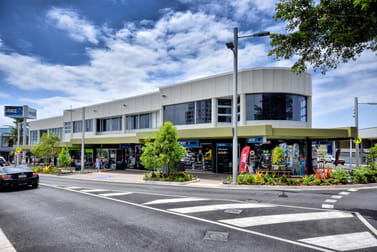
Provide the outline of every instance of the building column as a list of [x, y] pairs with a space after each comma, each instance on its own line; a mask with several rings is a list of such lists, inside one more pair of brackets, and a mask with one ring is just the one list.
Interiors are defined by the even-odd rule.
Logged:
[[163, 106], [161, 106], [160, 111], [160, 120], [159, 118], [160, 122], [160, 126], [162, 126], [164, 123], [164, 119]]
[[246, 95], [244, 94], [240, 94], [240, 126], [245, 126], [246, 124]]
[[211, 123], [212, 127], [216, 127], [217, 123], [217, 100], [216, 98], [212, 98], [211, 101]]
[[97, 133], [97, 119], [93, 119], [93, 132], [95, 136]]
[[126, 116], [124, 113], [122, 116], [122, 132], [125, 133], [126, 133], [126, 127], [127, 129], [126, 124]]

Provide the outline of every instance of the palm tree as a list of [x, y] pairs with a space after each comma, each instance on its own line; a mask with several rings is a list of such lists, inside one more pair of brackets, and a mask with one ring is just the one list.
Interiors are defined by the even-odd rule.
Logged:
[[[13, 118], [13, 124], [15, 125], [5, 125], [11, 129], [11, 131], [7, 138], [3, 140], [5, 144], [5, 140], [8, 141], [12, 141], [13, 144], [15, 144], [17, 143], [18, 133], [17, 127], [17, 123], [22, 123], [23, 121], [23, 119], [17, 118]], [[21, 133], [20, 136], [20, 143], [22, 143], [22, 141], [23, 137]]]

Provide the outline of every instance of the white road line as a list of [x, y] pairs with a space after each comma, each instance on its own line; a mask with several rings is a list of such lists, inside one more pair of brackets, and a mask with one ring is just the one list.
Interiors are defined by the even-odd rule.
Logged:
[[66, 188], [74, 190], [77, 189], [81, 189], [84, 187], [79, 187], [74, 186], [70, 187], [66, 187]]
[[9, 252], [16, 252], [15, 248], [13, 246], [8, 239], [1, 229], [0, 227], [0, 251]]
[[242, 204], [225, 204], [209, 205], [190, 207], [176, 208], [167, 210], [180, 213], [194, 213], [212, 211], [220, 210], [233, 209], [239, 209], [254, 208], [275, 207], [275, 205], [258, 203], [246, 203]]
[[344, 196], [336, 195], [332, 195], [331, 198], [338, 199], [340, 199]]
[[348, 189], [347, 191], [352, 192], [357, 192], [359, 190], [355, 188], [350, 188], [352, 189]]
[[298, 240], [303, 242], [336, 250], [341, 251], [346, 251], [360, 249], [373, 247], [377, 247], [377, 239], [373, 235], [368, 232], [360, 232], [356, 233], [351, 233], [347, 234], [333, 235], [318, 237], [304, 239]]
[[187, 202], [196, 201], [200, 201], [207, 200], [209, 199], [199, 198], [192, 197], [189, 197], [185, 198], [181, 198], [165, 199], [161, 199], [148, 202], [144, 203], [144, 205], [162, 204], [173, 203]]
[[328, 203], [335, 203], [338, 201], [335, 199], [326, 199], [325, 202]]
[[[187, 218], [207, 223], [213, 224], [219, 226], [224, 227], [242, 232], [260, 236], [287, 243], [302, 247], [308, 248], [319, 251], [328, 252], [334, 252], [327, 249], [314, 246], [291, 240], [278, 237], [246, 229], [244, 229], [225, 224], [197, 217], [169, 211], [139, 204], [127, 201], [114, 198], [104, 197], [99, 195], [87, 193], [80, 191], [71, 190], [66, 188], [56, 188], [59, 189], [64, 190], [72, 192], [79, 193], [93, 197], [109, 200], [116, 202], [134, 206], [142, 208], [160, 212], [168, 214], [172, 214], [178, 216]], [[41, 184], [48, 187], [54, 187], [47, 184]], [[322, 209], [317, 209], [320, 210]]]
[[327, 209], [333, 209], [334, 207], [334, 205], [330, 204], [322, 204], [322, 206], [320, 207]]
[[133, 194], [130, 192], [115, 192], [113, 193], [109, 193], [100, 194], [98, 195], [106, 197], [115, 196], [120, 196], [124, 195]]
[[351, 193], [349, 192], [340, 192], [339, 195], [349, 195]]
[[373, 232], [376, 237], [377, 237], [377, 232], [376, 228], [373, 227], [360, 213], [356, 212], [355, 211], [355, 215], [359, 218], [361, 222], [363, 222], [364, 225], [368, 227], [371, 232]]
[[354, 216], [350, 213], [343, 212], [337, 211], [328, 211], [326, 212], [302, 213], [294, 214], [290, 214], [272, 215], [249, 217], [220, 220], [218, 221], [220, 222], [232, 225], [239, 227], [250, 227], [264, 225], [275, 224], [296, 222], [318, 220], [330, 219], [345, 218], [351, 218]]
[[108, 189], [89, 189], [87, 190], [79, 190], [82, 192], [87, 192], [85, 193], [93, 192], [97, 192], [108, 191], [112, 191]]

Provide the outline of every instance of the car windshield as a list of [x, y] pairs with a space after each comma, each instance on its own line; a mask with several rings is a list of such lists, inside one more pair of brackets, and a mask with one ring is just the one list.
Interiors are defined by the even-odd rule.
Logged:
[[29, 168], [28, 167], [24, 167], [16, 166], [18, 167], [11, 166], [7, 166], [9, 167], [5, 167], [1, 168], [6, 172], [4, 173], [12, 173], [27, 172], [31, 172], [33, 171]]

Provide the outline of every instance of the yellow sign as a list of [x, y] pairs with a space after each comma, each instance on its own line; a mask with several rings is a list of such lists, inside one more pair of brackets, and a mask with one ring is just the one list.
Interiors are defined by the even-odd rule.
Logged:
[[19, 146], [16, 150], [17, 154], [18, 153], [22, 152], [22, 150]]
[[362, 138], [358, 137], [358, 138], [353, 141], [357, 144], [360, 144], [362, 142]]

